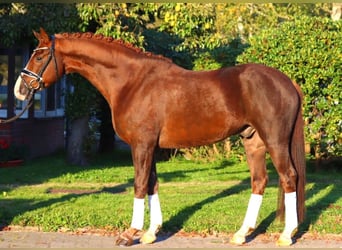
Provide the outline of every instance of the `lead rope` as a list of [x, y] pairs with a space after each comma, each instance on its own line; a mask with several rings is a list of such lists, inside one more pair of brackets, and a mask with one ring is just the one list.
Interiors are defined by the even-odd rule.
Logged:
[[0, 119], [0, 124], [3, 124], [12, 122], [16, 120], [22, 116], [32, 105], [33, 103], [33, 98], [34, 92], [33, 90], [29, 92], [28, 101], [27, 105], [25, 107], [19, 114], [14, 116], [14, 117], [7, 119]]

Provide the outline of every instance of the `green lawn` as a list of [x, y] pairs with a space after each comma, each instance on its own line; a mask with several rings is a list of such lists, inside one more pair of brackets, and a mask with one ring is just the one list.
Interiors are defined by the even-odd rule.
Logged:
[[[0, 226], [9, 225], [32, 226], [38, 227], [45, 231], [68, 230], [75, 230], [81, 228], [116, 230], [122, 230], [130, 225], [133, 197], [133, 169], [129, 151], [117, 151], [113, 154], [98, 156], [88, 167], [80, 167], [67, 165], [64, 160], [64, 154], [58, 154], [28, 162], [24, 166], [13, 168], [0, 168]], [[250, 194], [249, 172], [246, 164], [229, 159], [212, 163], [198, 163], [176, 158], [166, 162], [159, 162], [157, 169], [161, 187], [159, 191], [164, 220], [163, 231], [174, 232], [181, 230], [189, 232], [208, 233], [231, 233], [237, 230], [242, 222]], [[307, 173], [307, 218], [299, 230], [322, 234], [329, 233], [342, 234], [342, 172]], [[274, 220], [277, 201], [277, 187], [278, 179], [271, 164], [269, 164], [269, 171], [270, 181], [266, 191], [258, 222], [260, 232], [280, 232], [284, 226], [281, 222]], [[148, 226], [149, 216], [146, 210], [145, 226]]]

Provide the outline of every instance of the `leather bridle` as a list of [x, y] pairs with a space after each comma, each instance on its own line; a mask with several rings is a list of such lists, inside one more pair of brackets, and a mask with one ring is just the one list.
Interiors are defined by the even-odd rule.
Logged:
[[[28, 90], [29, 91], [27, 97], [28, 102], [25, 108], [17, 115], [11, 118], [7, 119], [0, 119], [0, 123], [8, 123], [13, 121], [17, 119], [24, 114], [24, 112], [30, 108], [32, 106], [33, 102], [33, 97], [35, 92], [44, 88], [44, 81], [42, 76], [52, 59], [54, 61], [55, 71], [57, 76], [56, 81], [57, 81], [59, 77], [58, 74], [58, 68], [57, 61], [55, 55], [55, 37], [51, 35], [51, 47], [44, 47], [38, 48], [33, 51], [33, 53], [40, 50], [49, 50], [49, 55], [47, 60], [41, 69], [38, 73], [36, 73], [30, 70], [25, 67], [21, 72], [20, 76], [25, 86]], [[32, 78], [28, 83], [23, 76], [27, 76], [31, 78]], [[34, 84], [36, 81], [38, 84], [36, 87]]]
[[[44, 88], [44, 81], [42, 76], [52, 59], [53, 59], [55, 68], [56, 76], [57, 76], [56, 80], [58, 80], [59, 76], [58, 75], [58, 68], [57, 61], [55, 55], [55, 37], [51, 35], [51, 47], [44, 47], [38, 48], [33, 51], [35, 53], [36, 51], [43, 50], [49, 50], [49, 55], [47, 60], [41, 69], [38, 73], [36, 73], [26, 68], [22, 70], [20, 75], [24, 83], [26, 88], [30, 91], [31, 90], [35, 91]], [[33, 78], [28, 82], [26, 81], [23, 76], [27, 76], [31, 78]], [[39, 83], [37, 84], [39, 85], [34, 85], [35, 82]]]

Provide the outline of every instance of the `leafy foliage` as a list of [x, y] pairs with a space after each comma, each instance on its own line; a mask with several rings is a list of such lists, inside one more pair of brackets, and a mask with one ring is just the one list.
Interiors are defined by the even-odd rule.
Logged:
[[39, 30], [39, 28], [43, 26], [45, 30], [52, 34], [58, 32], [76, 30], [79, 22], [77, 11], [74, 4], [43, 3], [12, 3], [10, 4], [4, 4], [0, 5], [0, 31], [1, 43], [7, 46], [11, 46], [17, 43], [34, 43], [35, 41], [32, 35], [32, 30]]
[[78, 74], [71, 74], [70, 79], [71, 77], [71, 82], [73, 90], [68, 92], [66, 98], [67, 99], [65, 112], [69, 119], [73, 120], [81, 117], [91, 115], [89, 114], [96, 111], [97, 103], [97, 95], [99, 94], [95, 88], [84, 78]]
[[308, 4], [288, 3], [263, 3], [265, 4], [247, 3], [237, 4], [216, 4], [216, 26], [217, 30], [220, 34], [221, 40], [228, 36], [233, 37], [239, 37], [242, 41], [247, 42], [249, 38], [257, 34], [263, 30], [278, 27], [280, 23], [294, 20], [302, 16], [315, 16], [328, 17], [330, 14], [331, 4], [327, 3]]
[[278, 28], [264, 30], [250, 39], [250, 46], [238, 59], [239, 63], [248, 62], [253, 62], [262, 63], [279, 69], [285, 73], [300, 85], [304, 94], [304, 115], [306, 122], [306, 139], [311, 145], [316, 157], [332, 154], [338, 155], [342, 155], [342, 108], [341, 104], [342, 100], [342, 21], [333, 21], [327, 18], [307, 17], [304, 16], [293, 21], [284, 23]]

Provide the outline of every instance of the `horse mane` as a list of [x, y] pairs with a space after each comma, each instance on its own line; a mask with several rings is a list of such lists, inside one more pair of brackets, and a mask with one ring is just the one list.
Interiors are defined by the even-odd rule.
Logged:
[[112, 37], [105, 36], [101, 34], [95, 34], [91, 32], [83, 32], [85, 33], [79, 32], [75, 32], [77, 33], [61, 33], [62, 37], [67, 38], [91, 39], [96, 40], [100, 40], [109, 43], [113, 43], [124, 47], [134, 51], [135, 52], [139, 54], [142, 54], [148, 57], [153, 58], [160, 59], [168, 62], [172, 62], [172, 60], [161, 55], [157, 55], [151, 52], [147, 52], [140, 48], [135, 46], [132, 44], [125, 41], [121, 39], [115, 39]]

